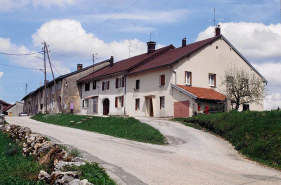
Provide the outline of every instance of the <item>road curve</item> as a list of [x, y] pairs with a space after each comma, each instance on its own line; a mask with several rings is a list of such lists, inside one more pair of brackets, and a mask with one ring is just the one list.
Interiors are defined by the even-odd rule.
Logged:
[[87, 131], [38, 122], [27, 117], [6, 117], [7, 122], [14, 124], [30, 127], [33, 132], [37, 132], [61, 143], [72, 146], [82, 151], [85, 158], [91, 161], [99, 162], [108, 172], [111, 177], [121, 184], [130, 184], [134, 185], [143, 184], [155, 184], [168, 185], [175, 184], [179, 185], [184, 184], [215, 184], [262, 184], [266, 185], [275, 184], [281, 184], [281, 172], [255, 163], [240, 156], [229, 143], [211, 134], [169, 121], [146, 118], [136, 118], [156, 128], [168, 138], [170, 145], [162, 146], [136, 142]]

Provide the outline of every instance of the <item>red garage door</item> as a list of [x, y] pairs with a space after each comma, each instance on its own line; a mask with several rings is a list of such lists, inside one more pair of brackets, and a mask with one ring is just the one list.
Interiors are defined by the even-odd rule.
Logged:
[[175, 118], [182, 117], [189, 117], [189, 105], [190, 105], [189, 101], [184, 101], [180, 102], [175, 102], [174, 105], [174, 116]]

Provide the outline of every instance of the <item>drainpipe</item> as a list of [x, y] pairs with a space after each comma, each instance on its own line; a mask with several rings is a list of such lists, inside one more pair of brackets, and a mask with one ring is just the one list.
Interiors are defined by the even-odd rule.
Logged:
[[176, 71], [174, 71], [169, 65], [168, 68], [169, 69], [175, 74], [175, 86], [177, 83], [177, 78]]
[[124, 74], [124, 92], [123, 101], [124, 111], [124, 115], [126, 115], [126, 87], [127, 75]]

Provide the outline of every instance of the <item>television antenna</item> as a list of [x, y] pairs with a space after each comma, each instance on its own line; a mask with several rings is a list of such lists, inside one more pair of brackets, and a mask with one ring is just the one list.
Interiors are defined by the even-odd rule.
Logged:
[[150, 42], [151, 40], [152, 35], [158, 35], [160, 33], [154, 32], [145, 32], [146, 35], [150, 35]]
[[217, 19], [216, 16], [216, 12], [214, 7], [214, 18], [206, 21], [209, 22], [214, 22], [214, 26], [216, 26], [216, 21], [221, 21], [219, 20], [223, 21], [226, 19]]

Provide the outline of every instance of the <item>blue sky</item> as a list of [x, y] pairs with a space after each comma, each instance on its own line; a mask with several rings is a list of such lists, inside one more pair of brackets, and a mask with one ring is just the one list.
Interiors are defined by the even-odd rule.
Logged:
[[[96, 62], [109, 58], [112, 54], [118, 60], [129, 57], [129, 44], [131, 49], [130, 56], [136, 55], [146, 51], [146, 43], [150, 37], [144, 32], [154, 32], [159, 34], [152, 35], [152, 40], [157, 42], [159, 47], [171, 44], [177, 47], [181, 45], [181, 39], [186, 37], [188, 43], [213, 36], [213, 22], [205, 21], [213, 18], [213, 9], [216, 8], [216, 17], [225, 20], [221, 21], [222, 33], [269, 81], [268, 87], [269, 91], [265, 104], [267, 109], [275, 108], [281, 105], [281, 55], [280, 49], [281, 45], [280, 0], [188, 0], [157, 0], [153, 1], [145, 0], [106, 0], [100, 1], [90, 0], [0, 0], [0, 52], [7, 53], [29, 53], [41, 51], [41, 42], [46, 41], [50, 48], [50, 55], [56, 69], [55, 76], [76, 70], [76, 63], [82, 63], [85, 67], [92, 63], [92, 53], [97, 54]], [[20, 56], [9, 56], [0, 54], [0, 98], [8, 102], [20, 101], [25, 94], [25, 83], [28, 83], [28, 92], [36, 89], [44, 79], [44, 74], [40, 71], [43, 67], [42, 55]], [[48, 80], [52, 75], [48, 73]], [[23, 67], [28, 69], [16, 68]]]

